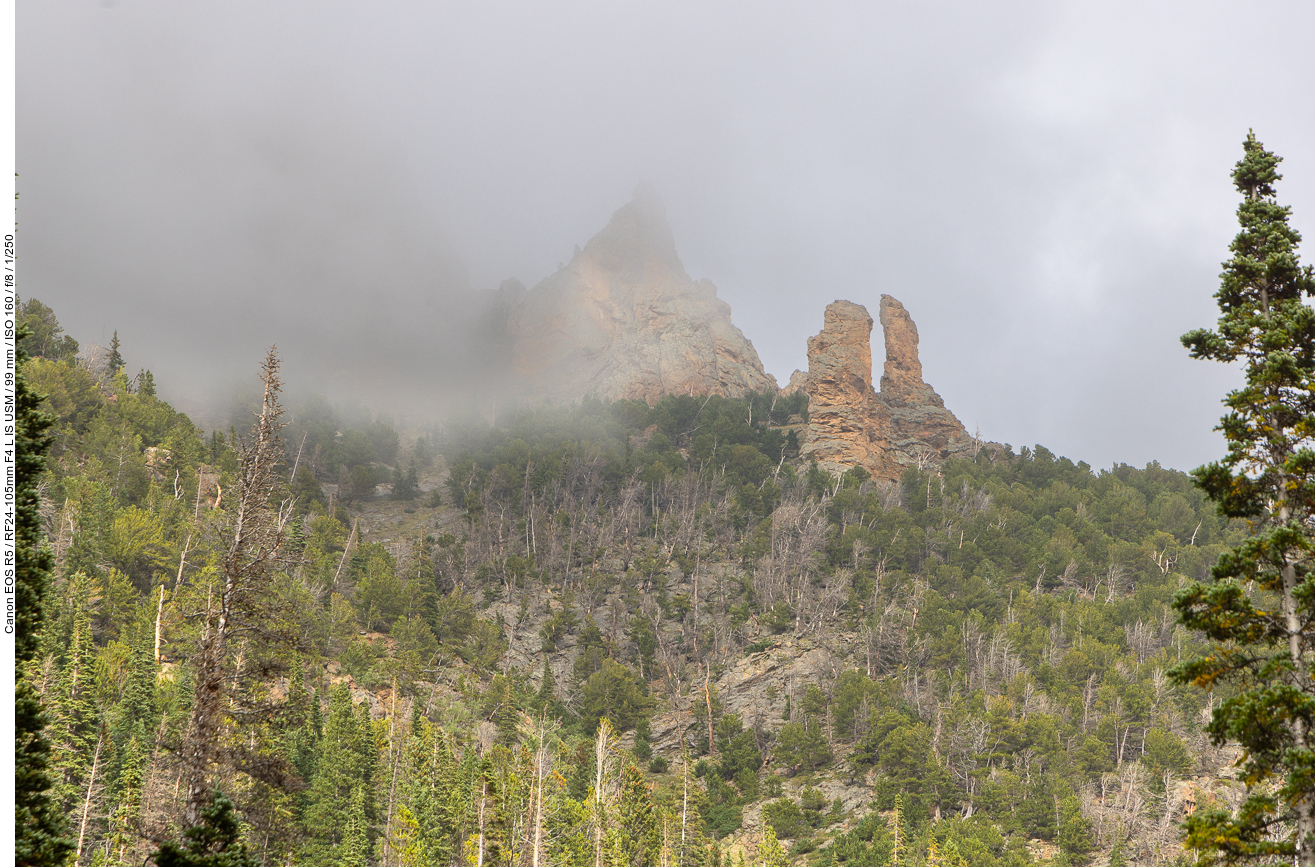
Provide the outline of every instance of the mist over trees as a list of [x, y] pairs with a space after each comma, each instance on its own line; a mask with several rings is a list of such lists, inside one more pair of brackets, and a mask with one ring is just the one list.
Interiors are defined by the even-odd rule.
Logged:
[[[199, 429], [136, 378], [95, 369], [85, 356], [31, 359], [24, 369], [58, 415], [38, 512], [55, 561], [48, 615], [24, 675], [50, 710], [53, 798], [67, 817], [78, 863], [139, 861], [170, 839], [173, 853], [242, 851], [259, 863], [460, 864], [719, 864], [738, 859], [824, 864], [1084, 862], [1102, 853], [1148, 863], [1174, 860], [1177, 820], [1192, 805], [1233, 797], [1220, 769], [1232, 758], [1200, 729], [1208, 697], [1170, 682], [1166, 671], [1206, 646], [1174, 623], [1169, 603], [1182, 580], [1199, 577], [1243, 531], [1217, 515], [1186, 475], [1154, 466], [1096, 471], [1035, 446], [910, 470], [898, 483], [826, 474], [797, 456], [807, 402], [797, 396], [691, 397], [498, 410], [495, 426], [479, 419], [419, 430], [315, 397], [293, 398], [266, 434]], [[237, 598], [223, 654], [220, 710], [205, 740], [196, 725], [233, 560], [234, 521], [254, 502], [282, 525], [279, 553]], [[259, 454], [267, 471], [263, 488], [248, 476]]]
[[810, 408], [804, 392], [499, 406], [421, 429], [310, 393], [283, 407], [280, 357], [271, 348], [260, 367], [260, 401], [247, 426], [204, 431], [159, 397], [151, 371], [128, 375], [131, 346], [83, 347], [36, 298], [20, 304], [18, 822], [20, 863], [215, 865], [638, 867], [977, 865], [1185, 864], [1179, 836], [1210, 863], [1312, 859], [1308, 657], [1311, 435], [1315, 276], [1296, 259], [1299, 237], [1274, 199], [1277, 159], [1250, 136], [1233, 179], [1245, 198], [1219, 295], [1220, 326], [1183, 337], [1193, 356], [1246, 363], [1247, 385], [1226, 398], [1229, 455], [1189, 476], [1154, 464], [1097, 470], [1044, 449], [989, 445], [880, 480], [858, 467], [836, 477], [800, 456]]

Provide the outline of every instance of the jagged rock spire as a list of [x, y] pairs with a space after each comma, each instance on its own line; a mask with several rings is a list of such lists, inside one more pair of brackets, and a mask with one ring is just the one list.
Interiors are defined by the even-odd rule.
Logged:
[[809, 395], [810, 426], [803, 450], [829, 472], [841, 472], [860, 465], [879, 478], [897, 480], [911, 463], [937, 463], [952, 454], [971, 450], [975, 442], [932, 387], [923, 381], [916, 326], [899, 300], [883, 294], [878, 312], [883, 329], [886, 357], [880, 392], [873, 390], [870, 336], [874, 321], [863, 306], [847, 301], [836, 301], [826, 308], [823, 331], [808, 340], [809, 369], [806, 375], [791, 377], [791, 388], [803, 387]]

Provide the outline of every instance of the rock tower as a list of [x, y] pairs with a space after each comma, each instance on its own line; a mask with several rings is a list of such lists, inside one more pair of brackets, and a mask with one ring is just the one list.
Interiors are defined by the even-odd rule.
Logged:
[[874, 322], [864, 307], [842, 299], [827, 306], [822, 331], [808, 340], [808, 372], [792, 376], [787, 391], [802, 388], [809, 396], [810, 421], [802, 454], [815, 458], [823, 469], [836, 474], [860, 465], [877, 478], [898, 480], [909, 465], [939, 463], [953, 454], [969, 453], [979, 446], [930, 385], [923, 381], [916, 326], [901, 303], [890, 295], [882, 295], [879, 314], [884, 336], [886, 359], [879, 393], [873, 387], [870, 337]]

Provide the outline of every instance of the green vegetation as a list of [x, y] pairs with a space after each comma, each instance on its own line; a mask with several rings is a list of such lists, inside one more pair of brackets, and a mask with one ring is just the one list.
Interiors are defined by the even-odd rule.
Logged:
[[45, 606], [53, 558], [41, 532], [39, 516], [39, 481], [51, 441], [48, 430], [54, 420], [40, 409], [41, 397], [27, 384], [25, 348], [30, 332], [24, 323], [17, 332], [17, 371], [14, 384], [14, 442], [16, 447], [14, 596], [15, 660], [19, 668], [15, 696], [15, 762], [14, 769], [15, 828], [14, 843], [16, 863], [22, 867], [61, 864], [73, 844], [67, 839], [63, 818], [51, 797], [50, 749], [41, 694], [29, 677], [22, 676], [37, 656], [39, 634], [46, 618]]
[[[882, 481], [857, 471], [835, 479], [797, 457], [801, 398], [688, 398], [517, 411], [493, 426], [456, 426], [419, 436], [313, 397], [293, 401], [264, 482], [249, 474], [269, 435], [199, 430], [144, 385], [70, 357], [35, 357], [25, 368], [58, 416], [40, 507], [53, 555], [51, 604], [24, 674], [50, 707], [52, 793], [87, 861], [140, 862], [162, 838], [187, 851], [196, 829], [236, 818], [243, 851], [222, 833], [224, 852], [266, 863], [428, 864], [723, 865], [729, 841], [745, 838], [763, 861], [1029, 864], [1041, 850], [1074, 865], [1111, 850], [1147, 858], [1173, 850], [1175, 827], [1162, 819], [1188, 774], [1213, 771], [1221, 761], [1196, 727], [1207, 697], [1174, 687], [1165, 671], [1207, 646], [1173, 621], [1170, 604], [1181, 583], [1200, 578], [1246, 530], [1219, 516], [1187, 476], [1155, 465], [1094, 470], [1037, 448], [991, 450]], [[235, 597], [223, 652], [206, 657], [234, 566], [234, 515], [243, 502], [260, 504], [278, 550]], [[197, 713], [207, 682], [224, 698], [212, 718]], [[213, 718], [214, 741], [199, 740], [197, 719]]]
[[1311, 571], [1315, 537], [1315, 312], [1304, 300], [1315, 294], [1315, 272], [1298, 264], [1299, 234], [1287, 224], [1290, 210], [1274, 201], [1279, 160], [1249, 134], [1232, 179], [1244, 199], [1237, 212], [1241, 230], [1234, 240], [1217, 297], [1221, 313], [1217, 331], [1197, 330], [1182, 338], [1194, 357], [1245, 364], [1246, 385], [1224, 399], [1229, 411], [1220, 425], [1230, 447], [1226, 458], [1194, 471], [1196, 482], [1215, 502], [1221, 515], [1246, 521], [1251, 531], [1243, 543], [1227, 550], [1205, 579], [1182, 590], [1174, 604], [1184, 623], [1212, 639], [1207, 655], [1195, 657], [1174, 669], [1175, 678], [1224, 693], [1206, 728], [1216, 745], [1234, 741], [1242, 746], [1248, 798], [1238, 811], [1206, 809], [1188, 819], [1187, 843], [1209, 864], [1288, 862], [1315, 866], [1315, 686], [1311, 670], [1315, 641], [1315, 575]]

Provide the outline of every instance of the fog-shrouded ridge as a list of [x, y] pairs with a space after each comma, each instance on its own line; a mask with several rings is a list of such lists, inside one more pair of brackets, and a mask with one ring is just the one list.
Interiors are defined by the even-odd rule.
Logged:
[[875, 310], [883, 293], [899, 298], [919, 327], [924, 372], [969, 431], [1017, 446], [1038, 442], [1099, 467], [1122, 461], [1188, 468], [1221, 455], [1219, 398], [1240, 379], [1235, 369], [1189, 360], [1177, 337], [1214, 321], [1218, 266], [1236, 229], [1229, 174], [1248, 128], [1285, 160], [1279, 194], [1307, 235], [1315, 213], [1315, 115], [1305, 110], [1315, 57], [1300, 40], [1315, 27], [1315, 7], [1293, 0], [1258, 3], [1249, 12], [1265, 47], [1238, 45], [1236, 7], [1222, 2], [1003, 3], [926, 6], [563, 2], [535, 9], [505, 4], [306, 5], [241, 2], [216, 6], [111, 0], [98, 4], [18, 4], [17, 105], [19, 292], [46, 301], [78, 340], [106, 344], [117, 329], [130, 370], [152, 368], [164, 396], [206, 420], [237, 384], [249, 389], [265, 347], [278, 344], [291, 389], [423, 422], [457, 406], [501, 401], [507, 346], [499, 337], [498, 287], [511, 278], [530, 288], [559, 271], [647, 178], [662, 195], [681, 263], [692, 280], [710, 279], [769, 374], [782, 384], [804, 361], [827, 304], [841, 297]]
[[[70, 332], [87, 342], [109, 343], [105, 329], [117, 330], [130, 369], [154, 368], [163, 393], [204, 420], [221, 421], [233, 396], [254, 388], [258, 362], [267, 347], [277, 345], [292, 392], [319, 392], [391, 412], [407, 406], [418, 416], [440, 412], [450, 402], [487, 388], [489, 298], [471, 290], [464, 266], [433, 217], [410, 189], [403, 166], [342, 126], [342, 115], [323, 105], [289, 105], [285, 111], [253, 116], [160, 155], [135, 149], [142, 143], [124, 129], [122, 140], [105, 142], [121, 166], [116, 179], [152, 191], [147, 197], [124, 190], [122, 197], [94, 209], [67, 190], [38, 188], [22, 211], [36, 226], [58, 225], [61, 233], [34, 232], [23, 248], [24, 287], [54, 304]], [[87, 334], [87, 310], [64, 299], [89, 305], [105, 327]], [[95, 282], [95, 292], [66, 289]], [[86, 243], [68, 244], [70, 234]]]

